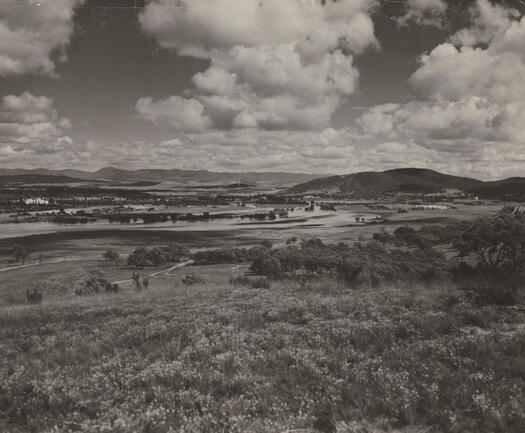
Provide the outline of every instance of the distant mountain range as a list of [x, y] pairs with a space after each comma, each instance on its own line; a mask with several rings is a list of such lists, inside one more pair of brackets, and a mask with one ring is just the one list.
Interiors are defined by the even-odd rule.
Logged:
[[452, 190], [457, 190], [487, 198], [518, 198], [525, 199], [525, 178], [519, 177], [510, 178], [497, 181], [481, 181], [476, 179], [447, 175], [429, 169], [411, 168], [403, 168], [379, 172], [364, 172], [316, 179], [299, 184], [289, 189], [288, 192], [302, 194], [316, 194], [323, 193], [349, 195], [358, 198], [370, 198], [389, 193], [403, 192], [408, 193], [436, 193], [447, 189]]
[[157, 169], [126, 170], [113, 167], [105, 167], [93, 172], [69, 169], [62, 170], [36, 169], [0, 169], [0, 178], [16, 176], [18, 182], [31, 183], [63, 183], [83, 181], [141, 182], [174, 182], [182, 184], [230, 184], [238, 182], [245, 184], [269, 185], [286, 187], [318, 178], [323, 175], [299, 173], [275, 172], [244, 172], [240, 173], [220, 172], [213, 172], [205, 170]]
[[[6, 175], [0, 174], [0, 182], [0, 186], [12, 185], [17, 184], [29, 185], [34, 184], [68, 184], [80, 182], [83, 180], [63, 175], [55, 175], [33, 174], [20, 174]], [[6, 172], [4, 170], [0, 169], [0, 173]]]
[[15, 184], [62, 184], [84, 182], [126, 183], [130, 186], [146, 186], [164, 182], [172, 182], [176, 184], [202, 187], [222, 185], [228, 187], [238, 183], [245, 187], [252, 185], [265, 185], [283, 188], [288, 188], [286, 192], [298, 194], [318, 194], [323, 193], [344, 195], [359, 198], [371, 198], [390, 193], [402, 192], [407, 193], [436, 193], [446, 190], [458, 190], [485, 198], [525, 200], [525, 177], [516, 177], [495, 181], [483, 181], [471, 178], [447, 175], [429, 169], [413, 168], [404, 168], [378, 172], [361, 172], [352, 174], [326, 177], [322, 175], [299, 173], [273, 172], [244, 172], [240, 173], [220, 172], [213, 172], [205, 170], [156, 169], [125, 170], [112, 167], [106, 167], [93, 172], [69, 169], [63, 170], [35, 169], [0, 169], [0, 185]]

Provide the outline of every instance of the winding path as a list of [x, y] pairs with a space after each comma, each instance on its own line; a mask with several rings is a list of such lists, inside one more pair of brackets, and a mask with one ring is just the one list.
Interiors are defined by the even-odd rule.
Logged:
[[[163, 270], [155, 272], [151, 274], [147, 275], [147, 277], [152, 278], [150, 277], [155, 277], [162, 274], [170, 275], [169, 272], [173, 270], [183, 268], [194, 263], [193, 259], [188, 261], [176, 264], [168, 269]], [[116, 284], [121, 284], [134, 281], [131, 279], [125, 279], [127, 280], [122, 280], [114, 281], [111, 283]]]

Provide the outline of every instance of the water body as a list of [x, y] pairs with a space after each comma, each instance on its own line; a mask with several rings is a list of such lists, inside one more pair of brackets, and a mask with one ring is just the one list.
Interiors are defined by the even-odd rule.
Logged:
[[[284, 229], [314, 226], [321, 228], [339, 227], [351, 224], [359, 225], [375, 219], [377, 215], [370, 213], [364, 213], [342, 210], [330, 211], [317, 208], [313, 211], [307, 211], [297, 208], [293, 211], [288, 211], [288, 217], [277, 217], [273, 220], [268, 220], [257, 221], [239, 217], [219, 219], [208, 221], [172, 221], [149, 223], [145, 224], [140, 221], [127, 223], [112, 222], [102, 219], [90, 222], [72, 224], [48, 222], [29, 222], [0, 224], [0, 239], [17, 238], [40, 234], [60, 233], [90, 231], [119, 230], [149, 230], [173, 232], [196, 231], [202, 232], [211, 231], [229, 231], [253, 229], [257, 230], [264, 229]], [[272, 208], [261, 208], [254, 210], [269, 212]]]

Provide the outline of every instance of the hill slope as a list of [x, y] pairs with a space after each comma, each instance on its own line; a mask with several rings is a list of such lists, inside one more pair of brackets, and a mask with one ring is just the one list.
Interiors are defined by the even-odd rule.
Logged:
[[34, 174], [15, 174], [13, 175], [0, 175], [0, 185], [4, 186], [22, 184], [26, 185], [37, 184], [61, 184], [76, 183], [84, 181], [81, 179], [63, 175]]
[[508, 193], [514, 196], [518, 194], [525, 196], [525, 178], [513, 178], [490, 182], [485, 182], [470, 178], [447, 175], [429, 169], [411, 168], [404, 168], [378, 172], [363, 172], [339, 176], [334, 176], [312, 180], [295, 186], [289, 189], [290, 193], [308, 194], [325, 193], [351, 195], [357, 198], [368, 198], [387, 193], [400, 192], [430, 193], [443, 191], [445, 189], [457, 189], [461, 191], [474, 193], [485, 197], [501, 197]]
[[106, 167], [93, 172], [78, 170], [52, 170], [39, 168], [31, 170], [23, 169], [0, 169], [0, 176], [31, 175], [60, 176], [66, 176], [84, 180], [100, 180], [122, 182], [150, 181], [161, 182], [168, 181], [184, 183], [197, 183], [204, 184], [208, 183], [223, 184], [229, 184], [237, 182], [288, 186], [318, 178], [322, 175], [299, 173], [275, 172], [244, 172], [240, 173], [228, 172], [213, 172], [205, 170], [155, 169], [126, 170], [113, 167]]

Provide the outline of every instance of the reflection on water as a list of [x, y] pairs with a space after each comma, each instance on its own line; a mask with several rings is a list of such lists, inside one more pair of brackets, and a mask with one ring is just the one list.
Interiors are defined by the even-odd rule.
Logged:
[[[172, 221], [149, 223], [145, 224], [141, 221], [126, 223], [112, 222], [102, 219], [82, 224], [81, 223], [69, 224], [49, 222], [29, 222], [0, 224], [0, 239], [21, 237], [39, 234], [85, 231], [112, 230], [151, 230], [178, 231], [221, 231], [246, 229], [287, 228], [315, 225], [322, 227], [335, 227], [352, 224], [361, 224], [366, 221], [374, 220], [377, 215], [366, 213], [360, 213], [343, 210], [329, 211], [316, 208], [311, 211], [307, 211], [303, 208], [288, 209], [286, 214], [279, 209], [275, 209], [276, 218], [272, 220], [255, 221], [237, 216], [233, 218], [216, 219], [209, 221]], [[260, 208], [259, 211], [270, 212], [272, 208]]]

